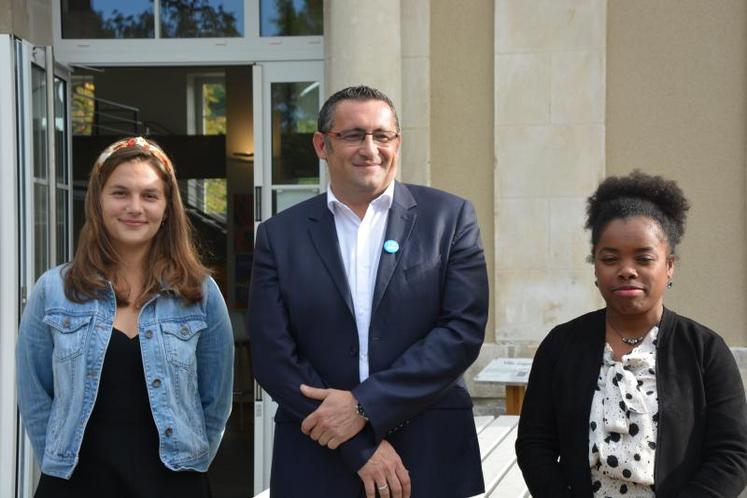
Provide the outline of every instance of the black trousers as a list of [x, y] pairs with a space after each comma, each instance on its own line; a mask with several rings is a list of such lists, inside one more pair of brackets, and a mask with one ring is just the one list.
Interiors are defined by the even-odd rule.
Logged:
[[110, 459], [95, 459], [81, 453], [81, 457], [69, 481], [63, 479], [42, 474], [36, 493], [35, 498], [212, 498], [208, 477], [206, 473], [186, 471], [176, 472], [165, 467], [153, 450], [147, 455], [139, 454], [131, 448], [110, 448]]

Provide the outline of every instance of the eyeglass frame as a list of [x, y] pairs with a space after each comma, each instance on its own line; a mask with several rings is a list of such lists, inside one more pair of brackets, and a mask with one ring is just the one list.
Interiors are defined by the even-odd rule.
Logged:
[[[339, 139], [347, 144], [360, 146], [365, 142], [366, 136], [370, 135], [374, 143], [380, 146], [389, 146], [402, 136], [400, 132], [388, 130], [383, 130], [365, 131], [358, 129], [353, 129], [349, 130], [344, 130], [339, 132], [333, 131], [318, 131], [325, 136], [331, 136]], [[361, 133], [362, 136], [359, 142], [352, 142], [344, 139], [342, 135], [349, 132]], [[374, 135], [377, 133], [392, 133], [395, 135], [386, 142], [377, 141]]]

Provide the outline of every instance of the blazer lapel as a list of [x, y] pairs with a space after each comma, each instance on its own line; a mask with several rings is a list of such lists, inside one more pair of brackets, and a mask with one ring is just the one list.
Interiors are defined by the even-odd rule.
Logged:
[[334, 219], [326, 204], [326, 195], [317, 196], [320, 200], [318, 207], [309, 216], [310, 224], [309, 231], [313, 245], [335, 284], [341, 296], [352, 316], [354, 316], [354, 312], [352, 298], [342, 262]]
[[393, 240], [399, 244], [399, 250], [394, 253], [389, 253], [382, 250], [375, 284], [372, 307], [372, 316], [375, 314], [393, 274], [402, 257], [417, 217], [415, 208], [417, 204], [408, 188], [396, 181], [392, 205], [389, 213], [385, 237], [384, 241]]

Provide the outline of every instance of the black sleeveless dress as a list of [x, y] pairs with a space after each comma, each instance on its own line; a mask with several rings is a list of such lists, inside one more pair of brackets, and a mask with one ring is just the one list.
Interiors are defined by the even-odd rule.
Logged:
[[131, 339], [121, 331], [114, 328], [104, 361], [97, 399], [83, 438], [78, 464], [69, 480], [42, 475], [34, 498], [170, 498], [211, 498], [207, 474], [187, 471], [174, 472], [160, 461], [158, 432], [151, 411], [146, 387], [139, 340], [137, 336]]

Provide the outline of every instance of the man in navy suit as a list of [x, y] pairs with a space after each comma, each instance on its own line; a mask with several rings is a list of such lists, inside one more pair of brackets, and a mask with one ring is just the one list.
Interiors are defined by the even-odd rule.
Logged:
[[330, 97], [321, 110], [313, 142], [317, 155], [328, 164], [330, 184], [327, 192], [281, 212], [258, 227], [249, 308], [249, 326], [254, 372], [259, 383], [278, 402], [270, 489], [272, 497], [462, 498], [481, 493], [484, 487], [471, 401], [462, 375], [477, 356], [483, 340], [488, 308], [488, 289], [486, 268], [474, 209], [468, 201], [429, 187], [399, 184], [395, 179], [401, 137], [397, 114], [390, 99], [377, 90], [363, 86], [346, 88]]

